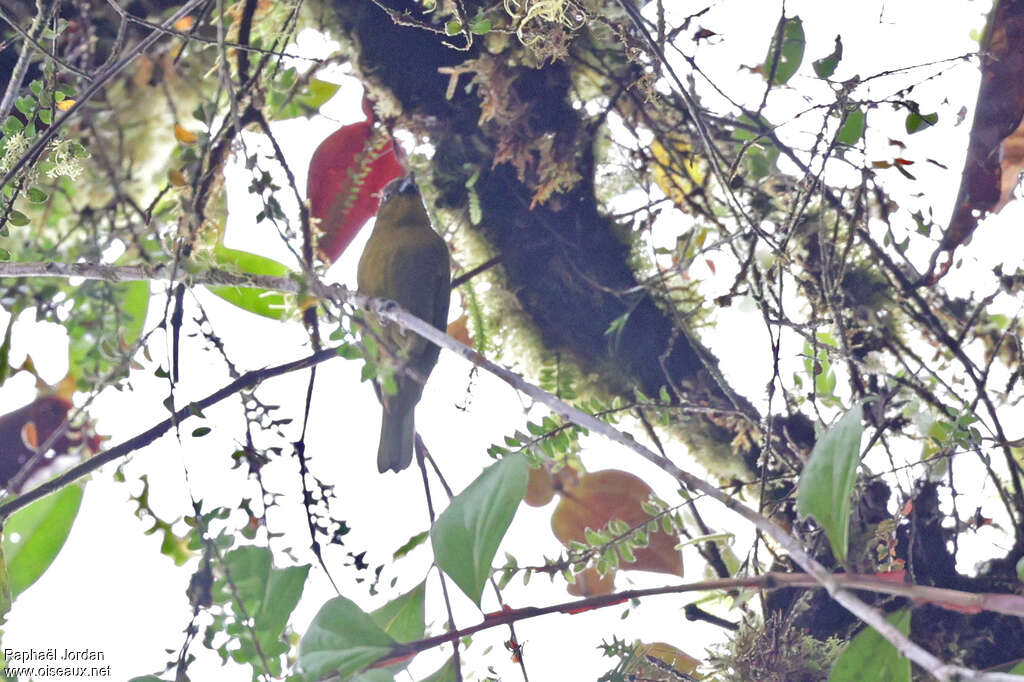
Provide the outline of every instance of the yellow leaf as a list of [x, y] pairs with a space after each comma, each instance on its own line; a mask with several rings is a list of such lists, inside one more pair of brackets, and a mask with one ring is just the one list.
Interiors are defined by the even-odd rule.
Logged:
[[187, 185], [187, 178], [182, 171], [175, 169], [168, 170], [168, 178], [171, 184], [176, 187], [181, 187]]
[[702, 185], [706, 177], [705, 164], [695, 155], [688, 136], [681, 133], [670, 133], [665, 142], [671, 145], [671, 150], [664, 145], [661, 140], [655, 140], [649, 147], [654, 160], [652, 171], [652, 177], [658, 186], [672, 202], [680, 206], [695, 187]]
[[175, 30], [183, 32], [190, 30], [195, 25], [195, 18], [191, 15], [186, 15], [175, 22], [173, 26]]
[[56, 103], [56, 107], [61, 111], [67, 111], [72, 108], [75, 104], [77, 100], [71, 99], [65, 99], [61, 101]]
[[[623, 672], [632, 674], [638, 679], [663, 681], [685, 679], [702, 679], [695, 674], [700, 661], [675, 647], [663, 642], [649, 644], [637, 641], [634, 645], [635, 657]], [[681, 673], [687, 677], [680, 677]]]
[[184, 144], [194, 144], [198, 139], [196, 135], [178, 124], [175, 124], [174, 129], [175, 138], [180, 142]]

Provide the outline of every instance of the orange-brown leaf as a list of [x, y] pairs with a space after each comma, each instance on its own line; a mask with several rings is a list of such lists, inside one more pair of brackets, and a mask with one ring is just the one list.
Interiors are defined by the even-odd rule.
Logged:
[[[649, 499], [653, 491], [641, 478], [627, 472], [616, 470], [604, 470], [581, 475], [578, 485], [566, 491], [552, 516], [552, 529], [557, 538], [566, 545], [573, 541], [586, 542], [585, 533], [587, 528], [594, 530], [602, 529], [613, 519], [619, 519], [634, 527], [641, 527], [652, 519], [642, 508], [642, 504]], [[622, 569], [644, 570], [683, 575], [682, 557], [676, 547], [678, 537], [657, 531], [649, 536], [650, 545], [635, 550], [636, 562], [620, 565]]]
[[199, 139], [196, 135], [179, 124], [175, 124], [174, 131], [175, 138], [182, 144], [193, 144]]
[[468, 328], [468, 316], [464, 314], [448, 325], [447, 334], [468, 346], [473, 346], [473, 341]]
[[546, 467], [542, 466], [536, 468], [530, 467], [527, 489], [524, 499], [525, 503], [531, 506], [538, 507], [544, 506], [553, 499], [555, 489], [553, 483], [553, 475]]
[[575, 575], [576, 582], [568, 585], [567, 590], [570, 595], [581, 597], [591, 597], [611, 594], [614, 590], [615, 571], [610, 571], [602, 577], [595, 567], [590, 567]]

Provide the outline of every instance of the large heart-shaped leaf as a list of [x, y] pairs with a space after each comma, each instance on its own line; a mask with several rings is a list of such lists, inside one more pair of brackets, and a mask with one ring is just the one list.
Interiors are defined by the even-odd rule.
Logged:
[[525, 493], [528, 479], [528, 465], [524, 455], [510, 455], [489, 467], [461, 493], [453, 499], [449, 506], [436, 521], [431, 530], [431, 538], [438, 565], [479, 606], [485, 582], [491, 572], [491, 564], [500, 543]]
[[396, 598], [370, 614], [375, 623], [399, 642], [406, 643], [422, 639], [424, 635], [425, 625], [424, 605], [425, 583], [422, 582], [410, 591]]
[[244, 546], [229, 552], [225, 558], [230, 577], [230, 584], [224, 579], [214, 584], [214, 593], [219, 603], [229, 603], [241, 615], [236, 601], [240, 600], [250, 624], [239, 632], [239, 647], [231, 651], [235, 661], [252, 663], [261, 667], [265, 663], [273, 675], [281, 673], [281, 657], [290, 647], [283, 636], [288, 619], [301, 596], [310, 565], [274, 568], [270, 551], [264, 547]]
[[300, 643], [298, 661], [306, 679], [310, 682], [323, 679], [335, 673], [343, 679], [359, 672], [391, 651], [397, 642], [379, 627], [370, 616], [361, 610], [354, 602], [340, 596], [330, 600], [320, 609]]

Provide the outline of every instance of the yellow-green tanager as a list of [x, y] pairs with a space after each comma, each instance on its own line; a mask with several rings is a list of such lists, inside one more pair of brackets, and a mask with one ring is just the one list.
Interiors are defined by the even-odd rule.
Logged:
[[[381, 203], [373, 230], [358, 264], [357, 278], [359, 291], [369, 296], [393, 300], [409, 312], [443, 331], [446, 327], [450, 298], [450, 256], [445, 242], [433, 229], [416, 184], [411, 175], [394, 181], [381, 192]], [[390, 351], [381, 348], [379, 362], [392, 364], [397, 392], [389, 393], [379, 385], [374, 385], [383, 410], [377, 461], [380, 473], [390, 470], [401, 471], [411, 464], [415, 431], [414, 411], [422, 393], [423, 385], [437, 361], [440, 348], [412, 332], [406, 331], [394, 324], [381, 325], [377, 320], [368, 321], [368, 327]]]

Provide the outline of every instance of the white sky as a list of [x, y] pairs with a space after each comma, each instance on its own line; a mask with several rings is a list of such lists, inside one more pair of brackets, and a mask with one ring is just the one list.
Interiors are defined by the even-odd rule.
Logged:
[[[179, 568], [159, 553], [160, 537], [142, 534], [149, 523], [135, 518], [129, 496], [140, 491], [139, 475], [149, 475], [151, 506], [166, 520], [191, 513], [191, 496], [203, 499], [205, 507], [236, 504], [241, 496], [256, 495], [255, 487], [229, 465], [242, 422], [239, 400], [229, 400], [205, 412], [212, 434], [192, 440], [198, 419], [184, 424], [180, 443], [171, 434], [132, 456], [123, 467], [129, 483], [113, 483], [109, 465], [90, 480], [71, 538], [49, 571], [15, 602], [5, 628], [4, 647], [88, 647], [105, 651], [117, 680], [157, 671], [180, 644], [191, 613], [184, 593], [196, 560]], [[315, 475], [336, 486], [335, 517], [348, 520], [353, 529], [342, 551], [328, 550], [327, 560], [345, 595], [370, 611], [419, 582], [430, 563], [425, 546], [384, 571], [377, 598], [352, 581], [353, 571], [341, 568], [345, 552], [370, 549], [369, 564], [388, 562], [391, 551], [428, 526], [420, 478], [415, 466], [399, 475], [378, 475], [374, 459], [380, 411], [369, 385], [358, 383], [360, 364], [339, 359], [320, 366], [307, 447]], [[814, 90], [818, 102], [827, 102], [828, 90], [812, 81], [810, 62], [831, 52], [836, 32], [842, 32], [845, 52], [837, 79], [959, 55], [978, 48], [968, 32], [981, 26], [983, 3], [844, 3], [788, 2], [786, 13], [802, 15], [808, 39], [803, 68], [793, 81], [799, 91]], [[621, 606], [576, 616], [551, 616], [517, 624], [532, 679], [594, 679], [612, 665], [594, 649], [602, 639], [667, 641], [701, 658], [704, 646], [721, 635], [712, 627], [685, 621], [680, 607], [697, 599], [693, 594], [647, 600], [624, 621]], [[468, 402], [469, 366], [443, 353], [417, 412], [417, 426], [455, 490], [463, 488], [488, 464], [485, 447], [524, 425], [524, 405], [509, 388], [485, 375], [475, 378]], [[698, 62], [731, 94], [748, 102], [764, 80], [736, 70], [735, 64], [760, 64], [779, 13], [778, 3], [725, 2], [694, 22], [725, 36], [696, 51]], [[201, 301], [232, 359], [243, 371], [305, 356], [307, 337], [299, 323], [282, 324], [246, 314], [201, 290], [194, 295]], [[705, 341], [721, 356], [723, 371], [740, 393], [758, 400], [771, 374], [767, 338], [735, 345], [729, 339], [750, 339], [752, 321], [762, 338], [763, 326], [746, 305], [718, 311], [714, 328], [705, 331]], [[928, 191], [920, 203], [936, 207], [936, 220], [944, 222], [956, 188], [970, 117], [961, 128], [937, 128], [909, 139], [902, 131], [903, 114], [878, 111], [869, 115], [869, 128], [885, 121], [907, 144], [916, 144], [950, 168], [946, 172], [920, 162], [913, 168]], [[155, 365], [132, 376], [133, 392], [103, 391], [90, 413], [114, 445], [163, 419], [166, 382], [151, 375]], [[301, 186], [314, 146], [341, 124], [360, 120], [358, 87], [350, 79], [320, 117], [274, 124]], [[294, 461], [284, 458], [263, 470], [270, 488], [285, 495], [268, 517], [272, 530], [286, 535], [270, 544], [277, 550], [289, 547], [302, 563], [312, 562]], [[272, 228], [253, 220], [258, 208], [246, 192], [247, 176], [237, 165], [228, 174], [230, 224], [225, 245], [289, 261]], [[11, 362], [16, 365], [28, 348], [42, 375], [56, 382], [66, 370], [66, 338], [59, 326], [30, 323], [26, 314], [16, 327]], [[507, 549], [528, 565], [559, 553], [560, 546], [548, 530], [551, 507], [536, 510], [523, 505], [495, 562], [500, 564]], [[949, 121], [962, 104], [973, 109], [977, 74], [973, 64], [962, 64], [946, 79], [924, 84], [912, 94], [927, 111], [940, 110], [940, 120]], [[179, 403], [205, 395], [230, 380], [217, 355], [188, 342], [184, 351]], [[590, 438], [583, 459], [589, 471], [621, 467], [642, 475], [663, 499], [674, 499], [675, 486], [665, 475], [606, 442]], [[488, 664], [507, 680], [521, 679], [502, 646], [508, 630], [495, 629], [477, 636], [463, 659], [482, 677]], [[300, 373], [265, 383], [257, 394], [296, 420], [284, 431], [296, 439], [308, 374]], [[504, 595], [512, 606], [541, 605], [568, 600], [563, 585], [535, 576], [527, 589], [514, 580]], [[318, 608], [333, 593], [316, 565], [291, 624], [301, 634]], [[975, 246], [1005, 243], [1011, 221], [999, 220], [980, 228], [964, 268], [949, 273], [947, 285], [970, 284]], [[233, 665], [223, 669], [197, 640], [190, 650], [201, 658], [190, 670], [192, 679], [249, 680], [249, 669]], [[34, 381], [23, 372], [0, 386], [0, 411], [16, 408], [34, 398]], [[328, 276], [350, 284], [369, 225]], [[769, 118], [778, 123], [807, 103], [785, 93], [773, 99]], [[722, 257], [716, 270], [694, 273], [725, 291], [734, 275]], [[456, 621], [463, 627], [479, 622], [479, 613], [455, 590]], [[421, 654], [411, 668], [417, 678], [433, 670], [447, 655]], [[441, 624], [436, 576], [428, 589], [428, 615], [436, 629]], [[880, 134], [869, 146], [869, 158], [889, 158], [895, 154]], [[168, 341], [157, 331], [149, 343], [153, 359], [166, 358]], [[636, 587], [671, 583], [668, 576], [633, 574]], [[146, 329], [158, 324], [164, 298], [154, 297]], [[697, 579], [701, 563], [686, 550], [687, 580]], [[705, 5], [685, 2], [681, 13], [693, 13]], [[286, 191], [279, 196], [286, 208], [294, 204]], [[782, 132], [800, 138], [799, 124]], [[684, 34], [681, 48], [695, 52]], [[497, 608], [488, 594], [484, 610]], [[618, 588], [631, 586], [621, 573]], [[1018, 205], [1007, 208], [1020, 221]], [[900, 154], [913, 159], [914, 147]]]

